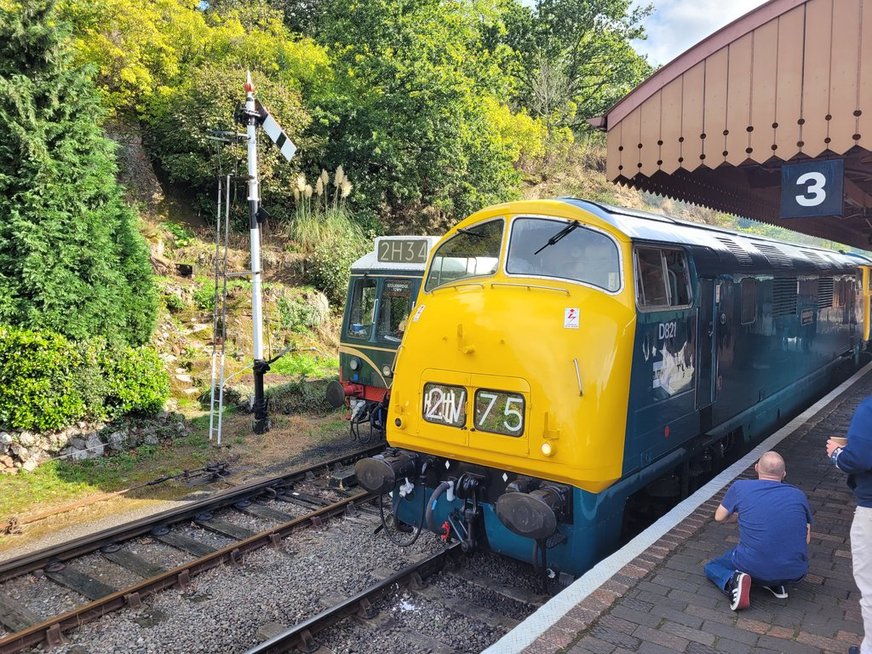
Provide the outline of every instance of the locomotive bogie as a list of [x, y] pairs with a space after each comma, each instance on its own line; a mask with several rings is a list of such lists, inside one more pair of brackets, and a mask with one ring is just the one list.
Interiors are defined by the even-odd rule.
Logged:
[[512, 203], [483, 210], [457, 225], [432, 251], [417, 303], [398, 354], [386, 432], [396, 462], [371, 466], [366, 486], [393, 493], [397, 519], [410, 525], [423, 524], [445, 538], [461, 540], [467, 548], [482, 547], [562, 573], [578, 575], [617, 546], [628, 527], [654, 517], [723, 468], [856, 363], [871, 315], [855, 280], [869, 284], [869, 260], [612, 207], [569, 199]]

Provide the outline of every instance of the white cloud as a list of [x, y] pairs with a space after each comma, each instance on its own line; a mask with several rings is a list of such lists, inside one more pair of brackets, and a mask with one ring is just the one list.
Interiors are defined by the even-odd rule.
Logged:
[[[715, 31], [762, 4], [766, 0], [653, 0], [654, 10], [645, 22], [647, 39], [643, 41], [634, 41], [633, 45], [640, 54], [647, 55], [650, 63], [660, 65], [667, 63]], [[647, 0], [635, 0], [635, 4], [640, 5], [648, 4]]]

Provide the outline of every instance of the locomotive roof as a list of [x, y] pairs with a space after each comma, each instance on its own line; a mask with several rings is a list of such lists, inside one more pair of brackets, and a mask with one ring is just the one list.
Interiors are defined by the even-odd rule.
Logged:
[[777, 269], [818, 270], [846, 271], [862, 264], [872, 264], [872, 259], [861, 254], [839, 252], [808, 245], [801, 245], [746, 233], [742, 233], [716, 226], [685, 221], [668, 216], [572, 198], [558, 198], [563, 201], [594, 214], [634, 240], [666, 242], [705, 248], [716, 253], [719, 259], [736, 262], [743, 267], [757, 268], [761, 265]]

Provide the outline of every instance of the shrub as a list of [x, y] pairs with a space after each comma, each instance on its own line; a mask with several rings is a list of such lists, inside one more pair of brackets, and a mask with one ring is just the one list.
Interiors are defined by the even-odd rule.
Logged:
[[318, 411], [326, 414], [334, 410], [326, 400], [326, 386], [330, 380], [308, 380], [303, 377], [296, 381], [274, 386], [267, 389], [266, 396], [270, 406], [273, 411], [286, 414], [294, 414], [303, 411]]
[[88, 70], [71, 62], [65, 36], [69, 29], [58, 20], [53, 3], [0, 3], [0, 217], [0, 322], [25, 329], [61, 333], [76, 341], [97, 335], [134, 344], [147, 343], [155, 325], [157, 303], [147, 245], [138, 231], [138, 217], [125, 203], [116, 178], [115, 145], [102, 134], [100, 102]]
[[168, 292], [163, 295], [164, 304], [170, 312], [175, 313], [182, 311], [185, 307], [184, 300], [178, 295], [172, 292]]
[[101, 353], [100, 366], [107, 385], [107, 392], [103, 403], [110, 418], [133, 412], [154, 413], [160, 411], [170, 392], [169, 381], [156, 351], [150, 347], [125, 347], [118, 350], [106, 349]]
[[169, 395], [169, 381], [155, 350], [149, 346], [134, 347], [113, 345], [100, 338], [73, 343], [61, 335], [49, 332], [33, 332], [0, 325], [0, 425], [8, 428], [29, 429], [44, 431], [60, 429], [82, 419], [99, 419], [114, 418], [129, 412], [157, 412]]
[[172, 222], [164, 222], [163, 226], [173, 237], [174, 246], [177, 248], [183, 248], [191, 244], [193, 237], [189, 230], [182, 225]]
[[315, 245], [314, 250], [309, 258], [306, 273], [307, 281], [323, 292], [333, 304], [340, 305], [344, 302], [349, 281], [351, 264], [368, 250], [368, 245], [362, 238], [346, 233], [336, 235], [331, 239], [325, 239]]
[[93, 374], [80, 375], [82, 368], [87, 366], [78, 349], [64, 337], [59, 334], [30, 332], [12, 328], [0, 327], [0, 425], [14, 428], [48, 430], [61, 428], [85, 416], [87, 408], [84, 398], [77, 385], [80, 376], [92, 381]]
[[193, 300], [198, 309], [206, 311], [210, 311], [214, 310], [215, 304], [215, 289], [214, 280], [203, 277], [196, 278], [197, 285], [193, 293]]
[[303, 333], [307, 331], [318, 327], [320, 323], [320, 317], [316, 308], [304, 300], [296, 297], [280, 297], [278, 300], [278, 308], [281, 319], [281, 323], [282, 327], [297, 333]]

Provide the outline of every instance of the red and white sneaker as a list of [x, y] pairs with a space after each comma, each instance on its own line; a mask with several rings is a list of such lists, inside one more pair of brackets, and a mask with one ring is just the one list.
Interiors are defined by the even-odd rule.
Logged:
[[735, 611], [748, 608], [750, 604], [749, 594], [752, 582], [752, 578], [748, 574], [740, 572], [736, 572], [728, 584], [728, 591], [730, 599], [730, 608]]

